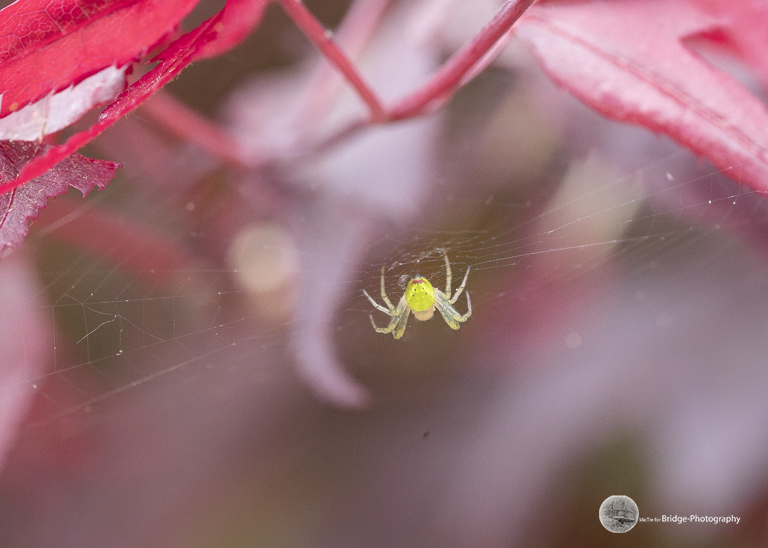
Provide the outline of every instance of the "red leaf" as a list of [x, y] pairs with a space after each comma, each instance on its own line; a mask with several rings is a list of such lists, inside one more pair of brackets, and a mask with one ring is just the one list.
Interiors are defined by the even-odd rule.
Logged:
[[[109, 210], [96, 207], [82, 209], [78, 203], [67, 196], [48, 206], [46, 214], [36, 221], [38, 228], [52, 227], [49, 237], [74, 246], [114, 265], [151, 285], [170, 282], [179, 271], [186, 268], [194, 268], [194, 259], [186, 254], [183, 247], [143, 224], [127, 217], [122, 217]], [[61, 222], [75, 217], [77, 222]]]
[[[13, 188], [39, 175], [86, 144], [123, 116], [137, 107], [174, 78], [179, 72], [193, 61], [213, 53], [219, 53], [235, 44], [234, 38], [243, 38], [242, 27], [237, 27], [231, 35], [222, 28], [222, 21], [231, 20], [230, 11], [234, 9], [237, 14], [246, 17], [249, 25], [255, 26], [263, 12], [266, 0], [235, 0], [227, 3], [224, 9], [192, 31], [180, 37], [153, 60], [161, 62], [136, 82], [103, 111], [97, 123], [87, 130], [74, 135], [62, 145], [51, 147], [43, 154], [24, 167], [15, 181], [5, 184], [0, 183], [0, 192]], [[249, 9], [244, 9], [245, 4], [249, 4]], [[222, 42], [215, 41], [220, 37]]]
[[[112, 179], [119, 164], [111, 162], [91, 159], [76, 154], [69, 157], [42, 175], [11, 191], [0, 195], [0, 256], [6, 247], [18, 247], [28, 233], [28, 221], [36, 218], [38, 213], [47, 203], [47, 198], [57, 196], [67, 191], [70, 186], [77, 188], [85, 195], [96, 187], [101, 189]], [[21, 169], [45, 148], [35, 143], [16, 141], [0, 141], [0, 181], [6, 182], [15, 179]]]
[[62, 90], [107, 67], [124, 65], [142, 56], [176, 27], [183, 17], [189, 13], [198, 0], [20, 0], [0, 11], [0, 92], [2, 99], [0, 118], [54, 91]]
[[50, 94], [38, 101], [30, 104], [0, 119], [0, 140], [43, 141], [44, 137], [65, 128], [74, 123], [95, 106], [113, 101], [126, 86], [125, 73], [126, 67], [120, 68], [108, 67], [72, 86], [55, 94]]
[[535, 4], [518, 23], [517, 34], [530, 45], [544, 68], [554, 80], [591, 107], [610, 118], [636, 124], [667, 135], [692, 151], [709, 159], [715, 166], [759, 191], [768, 191], [768, 110], [749, 90], [727, 74], [716, 69], [686, 46], [684, 40], [718, 31], [716, 35], [735, 37], [736, 48], [747, 63], [764, 63], [753, 51], [767, 51], [766, 15], [753, 0], [625, 0], [615, 2], [548, 2]]
[[214, 29], [217, 33], [215, 39], [208, 43], [199, 50], [196, 58], [201, 59], [221, 55], [245, 39], [259, 23], [269, 0], [228, 0], [223, 10], [221, 18]]

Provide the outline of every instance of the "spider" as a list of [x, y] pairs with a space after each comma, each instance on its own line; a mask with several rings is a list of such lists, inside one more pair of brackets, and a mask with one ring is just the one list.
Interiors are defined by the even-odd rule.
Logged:
[[363, 293], [376, 309], [389, 315], [391, 319], [388, 327], [379, 328], [370, 314], [371, 322], [376, 332], [386, 334], [392, 333], [394, 339], [400, 339], [405, 331], [408, 317], [411, 311], [418, 320], [424, 321], [428, 320], [433, 316], [435, 309], [439, 311], [448, 326], [455, 330], [460, 329], [460, 324], [466, 321], [473, 314], [469, 292], [466, 293], [467, 297], [468, 311], [463, 315], [459, 314], [452, 306], [464, 290], [471, 267], [468, 267], [462, 282], [452, 299], [451, 290], [452, 273], [447, 253], [442, 250], [446, 266], [446, 288], [445, 293], [433, 287], [429, 281], [418, 274], [409, 281], [396, 309], [387, 296], [385, 289], [385, 268], [382, 266], [381, 283], [381, 295], [388, 308], [382, 306], [375, 302], [364, 289]]

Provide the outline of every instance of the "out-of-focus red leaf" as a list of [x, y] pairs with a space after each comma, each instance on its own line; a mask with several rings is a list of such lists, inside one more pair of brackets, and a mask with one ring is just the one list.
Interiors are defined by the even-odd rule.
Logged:
[[196, 4], [199, 0], [20, 0], [0, 11], [0, 93], [2, 97], [0, 117], [4, 117], [24, 106], [40, 99], [50, 93], [64, 89], [107, 67], [124, 65], [142, 56], [172, 31]]
[[82, 203], [65, 197], [50, 206], [45, 215], [37, 221], [36, 227], [43, 228], [53, 238], [76, 246], [114, 264], [123, 270], [150, 284], [166, 283], [171, 280], [177, 272], [194, 264], [193, 258], [187, 254], [182, 247], [160, 233], [152, 230], [135, 221], [98, 208], [82, 208]]
[[215, 39], [207, 43], [199, 49], [196, 55], [197, 59], [213, 57], [224, 53], [245, 39], [258, 24], [268, 3], [268, 0], [228, 0], [220, 18], [214, 29], [216, 33]]
[[29, 408], [34, 393], [31, 389], [29, 379], [42, 375], [49, 358], [52, 335], [50, 327], [50, 318], [46, 321], [40, 286], [35, 279], [34, 268], [23, 254], [16, 254], [0, 261], [0, 304], [0, 371], [0, 469], [4, 464], [8, 453], [14, 447], [20, 425]]
[[768, 12], [765, 8], [765, 3], [758, 0], [738, 0], [734, 1], [724, 0], [693, 0], [701, 9], [728, 24], [717, 26], [704, 34], [709, 38], [718, 41], [724, 46], [737, 52], [741, 59], [756, 70], [761, 78], [764, 85], [768, 83], [768, 58], [765, 54], [768, 43]]
[[[753, 0], [624, 0], [619, 2], [574, 2], [552, 1], [535, 4], [519, 22], [516, 32], [532, 49], [544, 68], [555, 81], [593, 108], [609, 118], [636, 124], [667, 135], [740, 181], [761, 192], [768, 192], [768, 110], [748, 89], [727, 74], [716, 69], [685, 45], [685, 40], [717, 31], [723, 36], [733, 37], [740, 50], [756, 48], [763, 52], [768, 48], [768, 14]], [[754, 64], [757, 56], [742, 54], [743, 61]]]
[[240, 150], [240, 144], [217, 125], [199, 114], [171, 95], [161, 92], [157, 93], [148, 101], [144, 103], [142, 114], [160, 124], [163, 129], [174, 134], [187, 142], [195, 144], [215, 157], [235, 165], [245, 166], [242, 152]]
[[[28, 233], [28, 221], [36, 218], [39, 211], [46, 205], [48, 198], [57, 196], [67, 191], [71, 185], [86, 194], [97, 187], [101, 189], [112, 179], [119, 164], [111, 162], [91, 159], [75, 154], [38, 177], [17, 188], [0, 195], [0, 255], [6, 247], [18, 247]], [[6, 182], [15, 179], [20, 169], [38, 155], [44, 147], [35, 143], [19, 141], [0, 141], [0, 181]]]
[[[229, 10], [236, 9], [241, 13], [248, 11], [241, 7], [247, 0], [235, 0], [227, 3], [224, 9], [192, 31], [180, 37], [153, 60], [160, 62], [155, 67], [130, 87], [102, 112], [98, 122], [88, 129], [72, 136], [62, 145], [51, 147], [43, 154], [26, 165], [12, 184], [7, 187], [17, 186], [44, 173], [54, 165], [86, 144], [123, 116], [137, 107], [174, 78], [179, 72], [193, 61], [208, 55], [213, 51], [221, 52], [226, 48], [220, 45], [211, 50], [204, 47], [215, 41], [222, 27], [221, 22], [228, 16]], [[256, 16], [263, 14], [263, 8], [257, 9], [252, 7], [249, 13], [254, 16], [249, 21], [253, 27], [259, 22]], [[225, 34], [223, 39], [227, 48], [234, 45], [233, 36]], [[257, 0], [256, 4], [264, 4], [264, 0]], [[6, 189], [0, 183], [0, 192]], [[236, 34], [242, 38], [245, 35]]]

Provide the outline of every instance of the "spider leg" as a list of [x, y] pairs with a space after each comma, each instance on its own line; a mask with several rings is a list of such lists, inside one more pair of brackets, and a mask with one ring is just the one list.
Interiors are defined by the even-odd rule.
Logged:
[[472, 310], [471, 301], [469, 297], [469, 292], [467, 292], [468, 312], [463, 315], [459, 314], [451, 305], [444, 294], [439, 294], [436, 292], [435, 306], [440, 313], [445, 321], [452, 329], [457, 330], [460, 328], [460, 324], [466, 321], [472, 314]]
[[467, 313], [466, 313], [458, 318], [458, 321], [463, 322], [467, 320], [472, 314], [472, 307], [469, 290], [466, 293], [468, 309]]
[[399, 316], [393, 315], [387, 327], [381, 328], [377, 326], [373, 318], [373, 314], [370, 314], [369, 317], [372, 325], [377, 333], [382, 333], [387, 334], [392, 332], [395, 328], [399, 320]]
[[375, 302], [370, 296], [364, 288], [363, 293], [368, 299], [375, 308], [391, 316], [395, 315], [394, 311], [394, 307], [391, 306], [391, 303], [387, 303], [390, 304], [390, 309], [387, 309]]
[[451, 291], [452, 273], [449, 260], [445, 249], [440, 249], [444, 257], [446, 265], [446, 289], [445, 294], [449, 296], [451, 295]]
[[407, 326], [407, 322], [410, 312], [410, 308], [406, 307], [397, 319], [397, 324], [393, 337], [396, 339], [400, 339], [403, 335]]
[[449, 302], [451, 305], [455, 303], [460, 295], [464, 289], [472, 266], [468, 266], [466, 273], [461, 284], [457, 290], [455, 295], [451, 298], [450, 297], [450, 293], [445, 294], [451, 299], [450, 300]]
[[403, 335], [407, 324], [407, 320], [410, 313], [410, 309], [407, 305], [405, 298], [402, 298], [396, 310], [386, 312], [391, 316], [390, 323], [385, 327], [378, 327], [375, 322], [372, 315], [369, 316], [372, 324], [376, 332], [386, 334], [392, 333], [394, 338], [399, 340]]
[[382, 266], [381, 281], [381, 295], [384, 302], [386, 303], [390, 310], [395, 310], [395, 308], [389, 299], [386, 294], [385, 287], [385, 268], [386, 267]]

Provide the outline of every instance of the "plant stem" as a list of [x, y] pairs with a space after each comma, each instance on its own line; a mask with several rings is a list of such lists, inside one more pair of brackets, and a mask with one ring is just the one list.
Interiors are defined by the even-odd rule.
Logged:
[[409, 118], [432, 110], [444, 101], [465, 82], [465, 77], [479, 63], [488, 63], [486, 56], [500, 39], [510, 30], [512, 26], [535, 0], [507, 0], [492, 19], [471, 42], [453, 55], [426, 84], [388, 110], [388, 119], [395, 120]]
[[142, 113], [179, 138], [197, 145], [217, 158], [227, 163], [242, 166], [246, 164], [238, 142], [227, 134], [221, 127], [205, 118], [176, 99], [171, 95], [161, 90], [142, 105]]
[[358, 72], [354, 65], [345, 54], [335, 43], [330, 32], [324, 28], [299, 0], [278, 0], [285, 11], [297, 25], [318, 48], [323, 54], [347, 79], [370, 109], [370, 120], [373, 124], [386, 120], [385, 112], [381, 102], [372, 89]]

